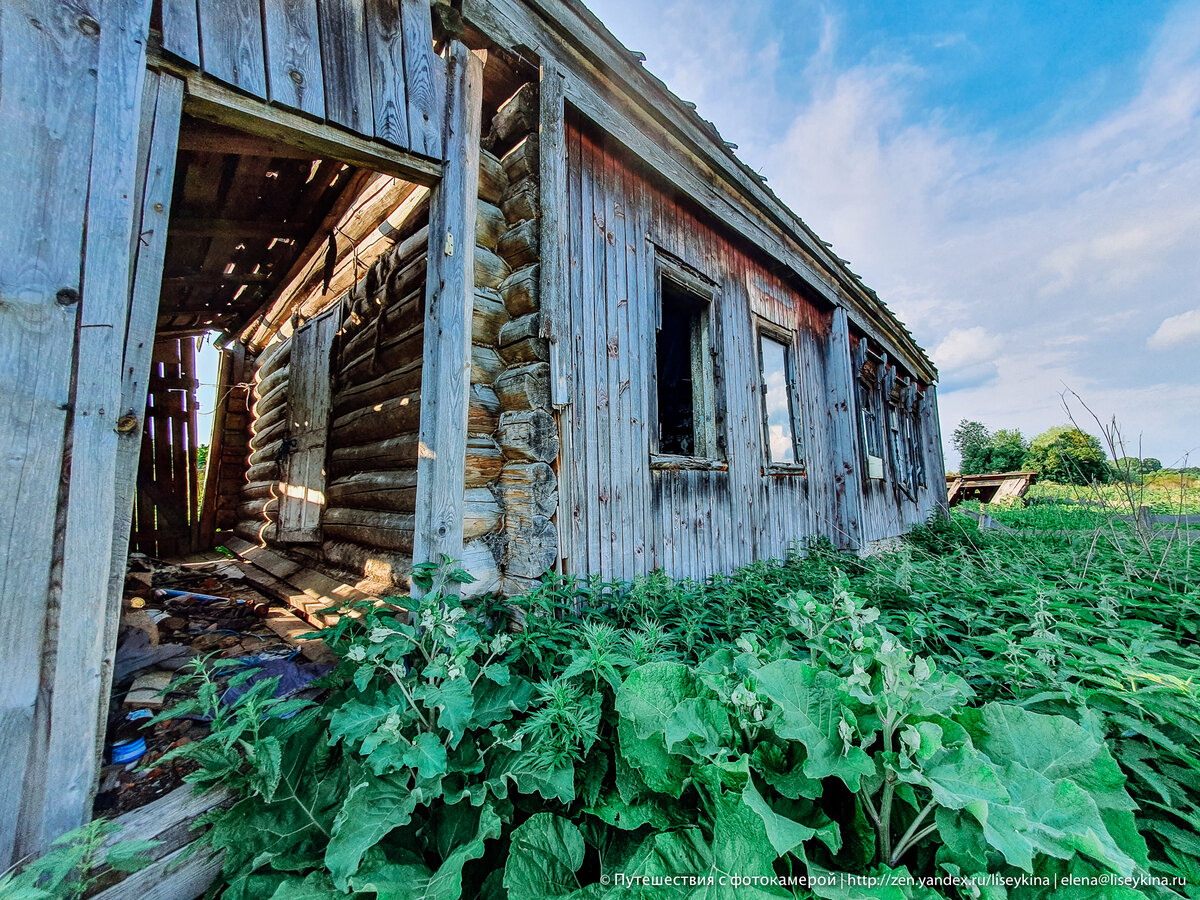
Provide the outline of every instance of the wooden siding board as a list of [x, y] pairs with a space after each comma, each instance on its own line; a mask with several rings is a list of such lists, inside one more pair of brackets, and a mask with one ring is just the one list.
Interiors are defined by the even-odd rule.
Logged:
[[624, 523], [628, 520], [626, 505], [630, 475], [628, 460], [628, 421], [622, 410], [621, 359], [628, 352], [621, 336], [622, 305], [628, 305], [624, 293], [623, 268], [624, 245], [623, 236], [623, 200], [615, 161], [606, 154], [602, 174], [604, 186], [604, 222], [602, 236], [605, 255], [605, 317], [604, 344], [607, 385], [610, 459], [613, 474], [609, 487], [611, 521], [612, 577], [627, 580], [630, 576], [631, 551], [626, 545], [628, 531]]
[[7, 499], [0, 511], [0, 549], [6, 562], [0, 575], [0, 658], [6, 661], [0, 684], [0, 754], [12, 789], [0, 792], [0, 869], [13, 859], [22, 783], [32, 774], [28, 767], [41, 655], [30, 650], [41, 646], [46, 617], [54, 531], [77, 305], [56, 302], [58, 291], [78, 288], [96, 97], [97, 30], [81, 28], [79, 22], [95, 21], [94, 3], [26, 0], [0, 5], [0, 37], [6, 49], [0, 56], [0, 119], [11, 124], [0, 146], [0, 205], [6, 212], [0, 223], [0, 407], [0, 454], [6, 463], [0, 471], [0, 494]]
[[442, 131], [439, 120], [440, 111], [443, 107], [446, 87], [444, 63], [433, 52], [430, 0], [399, 0], [402, 21], [409, 143], [411, 151], [440, 159], [443, 155]]
[[600, 553], [601, 535], [600, 469], [599, 414], [594, 350], [596, 339], [594, 314], [598, 301], [594, 266], [595, 256], [593, 199], [593, 144], [585, 135], [580, 142], [580, 216], [578, 224], [582, 253], [581, 268], [580, 319], [577, 325], [581, 339], [581, 378], [577, 379], [578, 407], [583, 413], [581, 420], [586, 427], [585, 444], [589, 449], [586, 462], [584, 494], [586, 498], [588, 515], [584, 525], [588, 552], [588, 573], [601, 573], [603, 564]]
[[200, 45], [197, 0], [162, 0], [161, 12], [163, 49], [196, 66], [200, 64]]
[[373, 109], [371, 103], [372, 90], [369, 53], [367, 45], [364, 0], [321, 0], [318, 9], [321, 44], [321, 55], [325, 95], [325, 115], [328, 120], [361, 135], [374, 137]]
[[50, 602], [57, 600], [52, 658], [42, 672], [51, 686], [36, 714], [35, 726], [46, 735], [45, 755], [23, 786], [31, 815], [23, 831], [30, 848], [44, 850], [51, 840], [89, 819], [91, 793], [97, 765], [98, 713], [101, 706], [112, 537], [116, 499], [117, 421], [121, 414], [122, 369], [112, 361], [121, 358], [129, 315], [129, 287], [138, 151], [145, 70], [145, 47], [150, 15], [150, 0], [124, 4], [103, 4], [100, 13], [100, 42], [96, 84], [97, 114], [92, 144], [82, 294], [72, 401], [73, 412], [69, 442], [70, 470], [59, 585]]
[[321, 59], [317, 0], [262, 0], [267, 86], [270, 101], [320, 118], [325, 114], [323, 69]]
[[222, 2], [199, 2], [199, 24], [201, 55], [204, 71], [218, 79], [256, 97], [265, 99], [267, 95], [266, 66], [264, 52], [262, 11], [258, 0], [222, 0]]
[[586, 459], [590, 451], [584, 431], [590, 418], [576, 394], [577, 386], [582, 383], [584, 336], [582, 332], [582, 250], [579, 224], [582, 220], [581, 203], [581, 183], [580, 134], [578, 130], [569, 130], [566, 135], [567, 165], [566, 199], [569, 258], [568, 293], [564, 300], [568, 307], [568, 319], [570, 323], [568, 351], [573, 375], [569, 400], [572, 412], [566, 423], [571, 432], [571, 444], [579, 450], [570, 456], [564, 456], [570, 488], [570, 565], [572, 574], [585, 574], [588, 566], [586, 543], [586, 512], [592, 503], [586, 492]]
[[373, 133], [376, 138], [401, 147], [409, 147], [408, 104], [405, 80], [402, 22], [398, 0], [366, 0], [365, 14], [366, 18], [374, 124]]

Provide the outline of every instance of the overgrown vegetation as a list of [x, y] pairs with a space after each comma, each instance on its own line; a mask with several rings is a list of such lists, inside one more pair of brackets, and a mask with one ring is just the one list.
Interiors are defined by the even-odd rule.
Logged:
[[[226, 851], [220, 897], [511, 898], [629, 895], [800, 897], [1200, 897], [1200, 706], [1196, 686], [1199, 587], [1187, 542], [1144, 545], [1083, 530], [991, 535], [957, 519], [918, 530], [893, 553], [861, 560], [818, 545], [781, 563], [761, 563], [703, 584], [654, 577], [627, 584], [551, 580], [514, 604], [523, 629], [508, 631], [509, 607], [462, 608], [448, 590], [463, 572], [421, 570], [425, 598], [359, 608], [360, 618], [343, 617], [327, 638], [341, 659], [322, 705], [280, 704], [262, 687], [221, 711], [213, 672], [198, 670], [195, 706], [220, 716], [209, 739], [180, 749], [201, 764], [196, 782], [233, 786], [242, 799], [211, 815], [207, 840]], [[869, 886], [850, 885], [844, 875], [881, 878]], [[982, 881], [1025, 876], [1025, 884]]]

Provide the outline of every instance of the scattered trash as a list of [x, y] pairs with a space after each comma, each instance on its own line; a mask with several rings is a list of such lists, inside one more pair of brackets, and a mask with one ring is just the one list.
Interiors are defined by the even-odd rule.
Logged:
[[[155, 713], [186, 697], [185, 693], [170, 694], [174, 672], [197, 658], [211, 656], [238, 660], [242, 665], [225, 670], [229, 675], [259, 666], [264, 670], [253, 675], [251, 683], [278, 676], [277, 696], [318, 694], [310, 683], [330, 668], [308, 662], [289, 633], [311, 631], [311, 627], [272, 603], [246, 581], [241, 571], [223, 559], [172, 564], [134, 553], [129, 559], [118, 638], [106, 744], [108, 765], [102, 767], [95, 809], [97, 815], [117, 815], [147, 804], [181, 785], [196, 764], [181, 760], [159, 761], [170, 750], [208, 735], [209, 722], [193, 716], [168, 719], [143, 728]], [[280, 619], [293, 623], [291, 629], [280, 628]]]

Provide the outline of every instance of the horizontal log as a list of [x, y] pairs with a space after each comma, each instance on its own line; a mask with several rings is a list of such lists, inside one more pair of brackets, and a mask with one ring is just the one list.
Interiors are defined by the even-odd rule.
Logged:
[[[251, 408], [252, 417], [257, 418], [266, 414], [278, 405], [286, 405], [288, 384], [285, 379], [282, 383], [278, 384], [269, 392], [254, 401]], [[286, 373], [288, 369], [281, 370]]]
[[553, 415], [542, 409], [525, 411], [505, 412], [500, 416], [497, 439], [507, 460], [550, 463], [557, 458], [560, 448], [560, 441], [557, 423]]
[[480, 153], [480, 164], [478, 194], [479, 198], [491, 204], [498, 204], [508, 186], [508, 178], [500, 159], [493, 154], [484, 149]]
[[558, 506], [558, 481], [553, 469], [547, 464], [542, 462], [526, 463], [506, 463], [501, 473], [497, 488], [505, 514], [506, 528], [514, 521], [530, 520], [536, 516], [552, 517]]
[[558, 555], [557, 531], [553, 522], [543, 517], [535, 517], [523, 528], [506, 530], [507, 541], [505, 559], [505, 574], [519, 578], [536, 579], [555, 567]]
[[292, 346], [290, 340], [278, 340], [267, 347], [260, 353], [256, 362], [256, 369], [255, 380], [259, 381], [268, 376], [281, 366], [287, 365], [290, 361], [290, 355]]
[[501, 204], [502, 211], [507, 221], [514, 224], [537, 218], [541, 214], [538, 185], [532, 178], [526, 178], [507, 192]]
[[511, 319], [501, 328], [498, 337], [497, 343], [502, 348], [531, 337], [537, 337], [541, 335], [541, 313], [534, 312], [526, 315]]
[[252, 451], [260, 449], [270, 444], [280, 441], [288, 430], [289, 424], [288, 417], [276, 417], [275, 422], [270, 427], [252, 434], [249, 440], [249, 446]]
[[[279, 403], [269, 410], [263, 415], [254, 419], [250, 426], [249, 435], [261, 434], [287, 417], [287, 403]], [[226, 424], [228, 427], [230, 416], [226, 416]], [[227, 427], [226, 434], [235, 429]]]
[[364, 323], [349, 339], [344, 341], [338, 356], [338, 370], [344, 369], [360, 356], [393, 338], [410, 333], [413, 329], [423, 327], [424, 319], [422, 296], [423, 290], [412, 291], [401, 299], [389, 303]]
[[502, 157], [501, 163], [504, 168], [510, 183], [514, 185], [526, 178], [537, 175], [539, 171], [539, 135], [534, 131], [520, 141]]
[[373, 345], [364, 348], [363, 352], [346, 364], [339, 374], [339, 384], [353, 384], [367, 381], [393, 370], [420, 366], [423, 346], [423, 323], [408, 329], [401, 334], [383, 341], [377, 348]]
[[387, 400], [408, 394], [420, 387], [420, 367], [411, 366], [403, 368], [386, 371], [381, 375], [369, 381], [338, 388], [334, 395], [332, 410], [332, 419], [336, 420], [356, 410], [367, 409]]
[[375, 583], [389, 584], [398, 588], [407, 589], [411, 570], [411, 554], [388, 551], [363, 545], [356, 542], [337, 539], [327, 539], [320, 546], [321, 557], [330, 565]]
[[239, 503], [236, 509], [239, 520], [243, 521], [260, 519], [266, 521], [276, 521], [279, 501], [277, 497], [269, 497], [264, 499], [250, 500]]
[[500, 354], [506, 363], [515, 366], [541, 361], [549, 361], [549, 349], [548, 340], [541, 338], [526, 338], [501, 349]]
[[257, 545], [264, 545], [269, 541], [273, 541], [276, 533], [276, 523], [258, 519], [238, 521], [233, 528], [235, 534], [245, 540]]
[[493, 289], [477, 287], [474, 293], [471, 339], [473, 343], [485, 346], [495, 346], [501, 329], [510, 320], [502, 298], [498, 291]]
[[273, 460], [260, 463], [248, 467], [245, 474], [245, 481], [247, 484], [257, 482], [266, 481], [273, 482], [277, 480], [279, 475], [279, 465]]
[[330, 478], [336, 478], [362, 471], [415, 467], [417, 460], [418, 437], [414, 434], [405, 434], [384, 439], [359, 446], [335, 446], [331, 451], [329, 457]]
[[474, 269], [476, 287], [498, 288], [510, 272], [510, 268], [503, 258], [484, 247], [476, 246], [474, 253], [475, 264]]
[[513, 270], [538, 262], [540, 256], [539, 233], [540, 219], [535, 218], [524, 221], [512, 227], [502, 235], [495, 250]]
[[344, 507], [412, 513], [415, 509], [417, 478], [415, 469], [362, 472], [336, 480], [327, 485], [325, 494], [327, 508]]
[[277, 440], [251, 453], [248, 460], [251, 467], [263, 463], [275, 461], [278, 457], [282, 442]]
[[268, 375], [264, 378], [256, 382], [253, 391], [254, 397], [260, 400], [265, 397], [268, 396], [282, 384], [286, 383], [289, 377], [290, 366], [281, 366]]
[[507, 100], [501, 104], [493, 120], [484, 145], [494, 152], [506, 152], [518, 142], [538, 129], [538, 100], [537, 85], [530, 82], [523, 85]]
[[472, 358], [471, 379], [472, 383], [491, 385], [504, 370], [506, 363], [493, 348], [472, 344]]
[[502, 409], [515, 411], [547, 408], [550, 404], [549, 381], [549, 367], [547, 363], [539, 362], [507, 369], [495, 382], [494, 387]]
[[486, 201], [479, 200], [477, 205], [475, 239], [476, 243], [489, 249], [494, 250], [500, 237], [509, 227], [505, 214], [501, 208]]
[[504, 458], [500, 447], [492, 437], [482, 434], [472, 434], [467, 437], [465, 487], [484, 487], [499, 477], [504, 462]]
[[[325, 510], [322, 525], [325, 534], [358, 542], [367, 546], [411, 552], [415, 519], [412, 514], [341, 507], [330, 507]], [[499, 504], [487, 489], [470, 489], [465, 492], [463, 520], [464, 540], [469, 541], [497, 531], [501, 523]]]
[[353, 410], [340, 416], [331, 423], [329, 431], [330, 443], [336, 447], [363, 444], [404, 433], [416, 433], [419, 424], [420, 394], [419, 390], [396, 397], [391, 397], [373, 405]]
[[487, 385], [473, 384], [470, 390], [470, 401], [468, 411], [468, 433], [492, 435], [498, 426], [501, 409], [501, 404], [493, 388]]
[[517, 317], [537, 311], [539, 307], [539, 266], [535, 264], [515, 271], [504, 280], [499, 288], [510, 316]]
[[248, 483], [243, 486], [240, 491], [240, 497], [243, 502], [269, 498], [277, 495], [276, 487], [277, 481], [273, 479], [271, 480], [260, 480]]

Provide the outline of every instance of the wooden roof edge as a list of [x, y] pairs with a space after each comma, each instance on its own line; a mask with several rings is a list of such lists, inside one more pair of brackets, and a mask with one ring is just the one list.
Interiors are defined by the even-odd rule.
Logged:
[[[912, 363], [917, 375], [931, 384], [939, 378], [935, 364], [904, 325], [872, 289], [868, 288], [810, 227], [769, 188], [762, 177], [740, 160], [712, 123], [702, 118], [693, 105], [679, 98], [663, 82], [642, 65], [641, 55], [632, 52], [579, 0], [515, 0], [540, 16], [543, 25], [550, 26], [559, 40], [618, 77], [615, 85], [628, 101], [639, 105], [665, 128], [686, 141], [737, 194], [775, 224], [786, 237], [820, 264], [824, 275], [840, 287], [850, 314], [888, 339], [893, 349]], [[492, 6], [511, 6], [512, 2], [498, 3], [494, 0], [477, 0]], [[780, 259], [807, 282], [806, 274]]]

